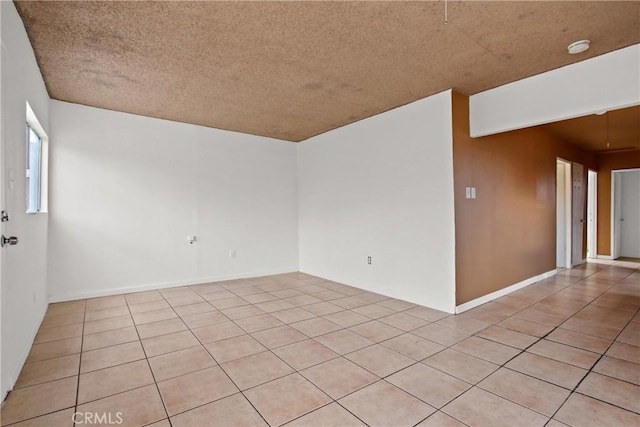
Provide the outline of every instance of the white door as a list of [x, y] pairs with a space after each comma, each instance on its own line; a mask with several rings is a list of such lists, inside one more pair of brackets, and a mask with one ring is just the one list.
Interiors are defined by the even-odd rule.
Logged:
[[585, 190], [583, 172], [583, 166], [574, 162], [572, 165], [572, 237], [571, 241], [572, 247], [571, 265], [572, 267], [583, 263], [583, 236], [585, 221], [584, 222], [585, 200]]
[[627, 171], [620, 173], [620, 237], [620, 249], [619, 256], [624, 257], [629, 257], [640, 258], [640, 170], [635, 171]]
[[612, 202], [613, 206], [612, 225], [613, 230], [612, 235], [612, 258], [615, 259], [620, 257], [621, 243], [621, 190], [622, 189], [621, 178], [622, 173], [618, 171], [612, 171], [612, 183], [613, 187], [612, 192]]

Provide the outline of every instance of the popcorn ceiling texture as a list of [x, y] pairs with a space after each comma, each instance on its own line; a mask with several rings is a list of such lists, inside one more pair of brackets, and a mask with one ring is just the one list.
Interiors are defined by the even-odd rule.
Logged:
[[[444, 2], [58, 2], [16, 1], [16, 5], [26, 27], [50, 96], [55, 99], [125, 112], [294, 141], [298, 141], [450, 88], [468, 95], [640, 42], [640, 2], [448, 2], [448, 23], [444, 22]], [[591, 50], [572, 57], [565, 52], [567, 44], [586, 37], [592, 40]]]

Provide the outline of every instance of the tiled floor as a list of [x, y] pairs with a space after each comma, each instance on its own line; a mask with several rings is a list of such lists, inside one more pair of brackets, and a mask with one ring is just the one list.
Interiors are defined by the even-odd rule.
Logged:
[[587, 264], [456, 316], [298, 273], [51, 304], [21, 375], [2, 409], [2, 426], [71, 426], [73, 412], [78, 421], [94, 425], [113, 423], [124, 426], [258, 426], [262, 425], [321, 426], [377, 425], [382, 426], [481, 426], [640, 425], [640, 270], [613, 265]]

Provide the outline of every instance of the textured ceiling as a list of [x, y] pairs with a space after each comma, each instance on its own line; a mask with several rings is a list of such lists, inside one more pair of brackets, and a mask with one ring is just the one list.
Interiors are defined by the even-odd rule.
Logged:
[[602, 115], [590, 115], [540, 126], [549, 132], [574, 144], [591, 151], [616, 151], [632, 149], [640, 149], [640, 106], [636, 106], [607, 112]]
[[[448, 20], [445, 24], [445, 2], [101, 2], [19, 1], [15, 2], [30, 38], [49, 93], [52, 98], [86, 105], [294, 141], [300, 140], [451, 88], [468, 95], [640, 42], [640, 2], [605, 2], [448, 1]], [[592, 41], [591, 50], [572, 57], [565, 52], [567, 44], [586, 37]]]

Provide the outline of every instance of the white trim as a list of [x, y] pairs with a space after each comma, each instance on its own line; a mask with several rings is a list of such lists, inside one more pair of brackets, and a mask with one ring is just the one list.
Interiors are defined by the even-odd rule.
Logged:
[[455, 313], [458, 314], [481, 305], [508, 294], [534, 283], [556, 275], [558, 270], [555, 269], [536, 276], [531, 277], [522, 281], [499, 290], [459, 305], [455, 309]]
[[596, 259], [613, 260], [613, 257], [610, 255], [605, 255], [597, 254], [596, 257]]
[[267, 271], [233, 275], [220, 276], [200, 278], [167, 282], [163, 282], [107, 289], [98, 291], [76, 292], [72, 292], [49, 295], [49, 302], [51, 303], [98, 297], [131, 293], [152, 290], [194, 285], [230, 280], [241, 279], [245, 279], [264, 276], [291, 273], [300, 271], [296, 266], [289, 269], [274, 271]]
[[13, 390], [18, 377], [21, 372], [31, 350], [38, 332], [46, 314], [48, 307], [48, 303], [41, 312], [39, 321], [35, 323], [29, 335], [30, 339], [25, 341], [20, 355], [22, 356], [18, 360], [18, 364], [11, 369], [9, 369], [9, 380], [7, 384], [7, 389], [3, 391], [1, 400], [4, 404], [4, 400], [9, 392]]

